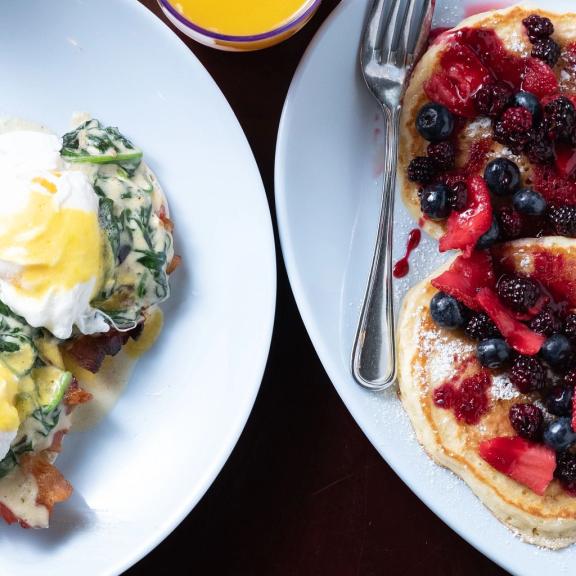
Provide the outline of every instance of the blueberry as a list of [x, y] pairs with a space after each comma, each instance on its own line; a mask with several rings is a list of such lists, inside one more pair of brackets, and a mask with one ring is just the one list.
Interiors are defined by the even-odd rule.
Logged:
[[476, 248], [481, 250], [488, 248], [498, 241], [500, 234], [500, 227], [498, 222], [496, 218], [493, 218], [492, 223], [488, 231], [483, 234], [477, 241]]
[[485, 169], [484, 178], [491, 192], [498, 196], [505, 196], [513, 194], [520, 186], [520, 172], [516, 164], [510, 160], [505, 158], [498, 158], [488, 163]]
[[576, 433], [572, 430], [570, 418], [558, 418], [545, 426], [543, 436], [544, 442], [557, 451], [567, 450], [576, 441]]
[[532, 114], [534, 119], [538, 119], [541, 113], [541, 108], [539, 100], [535, 95], [529, 92], [521, 91], [514, 94], [512, 106], [518, 107], [522, 107], [528, 110]]
[[551, 389], [547, 396], [545, 403], [547, 411], [557, 416], [571, 416], [572, 410], [573, 386], [559, 385]]
[[451, 191], [449, 187], [443, 184], [435, 184], [424, 188], [421, 194], [420, 201], [421, 209], [423, 213], [433, 220], [442, 220], [447, 218], [451, 211]]
[[547, 204], [545, 199], [539, 192], [529, 189], [521, 189], [515, 193], [512, 200], [514, 209], [519, 213], [532, 216], [537, 216], [541, 215], [545, 212]]
[[430, 310], [432, 318], [437, 325], [444, 328], [453, 329], [461, 327], [466, 323], [466, 308], [459, 301], [443, 292], [438, 292], [432, 299], [430, 305]]
[[450, 137], [453, 131], [455, 122], [452, 113], [445, 107], [439, 104], [433, 103], [428, 103], [421, 108], [416, 119], [416, 127], [422, 137], [431, 142], [436, 142], [445, 140]]
[[477, 356], [480, 363], [484, 366], [493, 369], [499, 368], [506, 364], [510, 360], [512, 353], [510, 348], [504, 340], [499, 338], [493, 338], [489, 339], [483, 340], [477, 345]]
[[540, 351], [540, 355], [551, 368], [561, 368], [566, 366], [572, 355], [572, 346], [569, 339], [565, 335], [557, 333], [547, 338]]

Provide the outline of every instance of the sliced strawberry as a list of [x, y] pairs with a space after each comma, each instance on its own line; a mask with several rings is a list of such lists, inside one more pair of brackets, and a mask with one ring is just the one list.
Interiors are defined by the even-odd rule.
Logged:
[[490, 288], [482, 288], [478, 293], [477, 300], [481, 307], [496, 325], [506, 340], [508, 344], [521, 354], [530, 355], [534, 355], [539, 352], [546, 337], [534, 332], [515, 318], [511, 312], [503, 305], [495, 292]]
[[553, 70], [545, 63], [541, 60], [534, 58], [528, 58], [526, 61], [526, 68], [522, 86], [522, 90], [530, 92], [541, 98], [554, 94], [559, 93], [559, 84]]
[[543, 495], [553, 478], [554, 471], [556, 467], [556, 456], [553, 450], [543, 445], [528, 441], [520, 437], [499, 437], [483, 441], [479, 447], [480, 456], [493, 467], [497, 470], [529, 488], [539, 495]]
[[471, 255], [478, 240], [491, 227], [493, 213], [489, 190], [481, 176], [471, 176], [467, 181], [468, 196], [466, 209], [461, 212], [453, 211], [448, 218], [446, 234], [440, 239], [439, 247], [441, 252], [453, 249], [461, 249], [467, 257]]
[[444, 105], [455, 114], [466, 117], [473, 118], [477, 115], [472, 97], [482, 85], [492, 80], [490, 72], [480, 61], [474, 52], [468, 47], [458, 42], [449, 46], [442, 55], [440, 62], [441, 70], [437, 72], [425, 83], [424, 90], [430, 100]]
[[564, 144], [556, 144], [556, 167], [558, 171], [562, 176], [569, 177], [576, 171], [576, 149], [571, 146]]
[[479, 288], [494, 287], [495, 283], [495, 277], [492, 265], [492, 260], [490, 254], [484, 251], [475, 251], [468, 259], [460, 255], [453, 263], [448, 270], [436, 278], [431, 282], [434, 287], [454, 297], [468, 307], [475, 310], [482, 310], [476, 299]]

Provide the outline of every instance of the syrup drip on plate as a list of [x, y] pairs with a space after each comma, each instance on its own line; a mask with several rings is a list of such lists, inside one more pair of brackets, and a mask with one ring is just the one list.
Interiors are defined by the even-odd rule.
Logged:
[[421, 232], [419, 228], [415, 228], [409, 233], [405, 256], [398, 261], [394, 266], [393, 271], [394, 278], [403, 278], [409, 273], [409, 258], [411, 253], [419, 246], [421, 239]]

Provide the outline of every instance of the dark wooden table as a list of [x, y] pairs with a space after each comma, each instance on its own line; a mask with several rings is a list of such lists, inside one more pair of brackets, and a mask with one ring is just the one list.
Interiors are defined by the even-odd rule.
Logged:
[[[427, 576], [497, 576], [506, 574], [450, 530], [411, 493], [366, 439], [335, 392], [311, 344], [295, 304], [278, 247], [278, 298], [276, 324], [268, 365], [258, 399], [244, 433], [224, 469], [201, 502], [172, 535], [126, 574], [132, 576], [166, 573], [166, 566], [179, 566], [178, 574], [205, 576], [362, 576], [420, 574]], [[232, 54], [215, 51], [183, 38], [219, 84], [243, 126], [258, 162], [274, 218], [273, 172], [276, 135], [283, 103], [294, 71], [314, 32], [340, 0], [326, 0], [312, 22], [294, 38], [275, 48], [256, 53]], [[155, 0], [140, 0], [163, 20]]]

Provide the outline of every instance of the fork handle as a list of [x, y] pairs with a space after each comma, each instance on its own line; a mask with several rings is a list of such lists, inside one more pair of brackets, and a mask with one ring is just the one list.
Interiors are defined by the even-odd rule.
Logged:
[[385, 149], [382, 198], [378, 233], [370, 275], [353, 348], [352, 365], [353, 376], [360, 385], [371, 390], [382, 390], [393, 384], [397, 375], [394, 305], [393, 300], [392, 272], [393, 221], [400, 114], [400, 106], [393, 109], [383, 108], [385, 117]]

